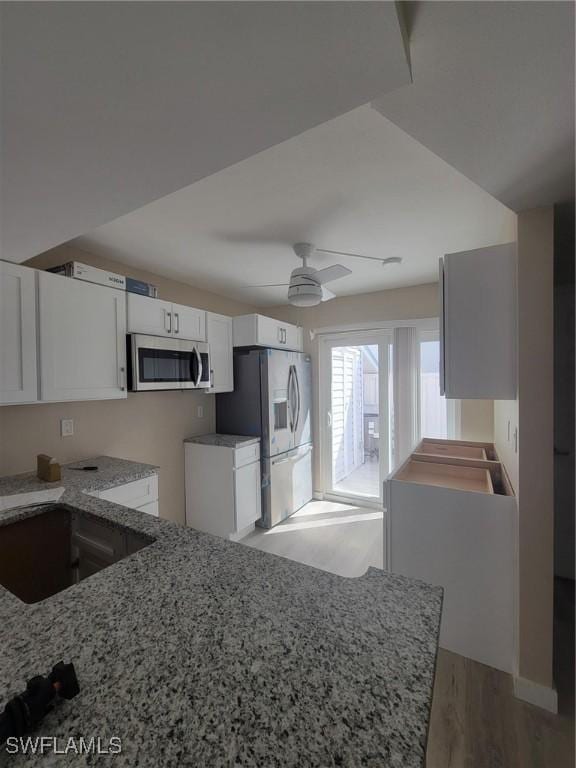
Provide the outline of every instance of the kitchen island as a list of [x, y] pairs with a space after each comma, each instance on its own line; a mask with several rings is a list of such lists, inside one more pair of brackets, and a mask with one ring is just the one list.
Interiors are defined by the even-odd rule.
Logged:
[[[370, 568], [362, 578], [347, 579], [190, 529], [87, 495], [84, 490], [100, 490], [154, 473], [155, 467], [102, 457], [89, 461], [102, 467], [102, 475], [64, 470], [62, 484], [66, 490], [59, 504], [148, 536], [152, 544], [44, 601], [28, 605], [0, 586], [0, 705], [23, 689], [30, 676], [47, 673], [57, 661], [74, 662], [81, 688], [78, 697], [58, 705], [44, 720], [37, 734], [56, 736], [64, 745], [69, 737], [101, 738], [103, 745], [114, 736], [121, 740], [121, 753], [112, 759], [121, 766], [196, 766], [203, 768], [238, 766], [313, 768], [324, 766], [411, 768], [424, 765], [442, 601], [442, 589]], [[91, 765], [95, 757], [47, 754], [38, 757], [10, 756], [10, 765]], [[30, 474], [0, 479], [0, 495], [38, 490], [43, 484]], [[43, 513], [40, 508], [0, 512], [0, 531], [8, 522]]]

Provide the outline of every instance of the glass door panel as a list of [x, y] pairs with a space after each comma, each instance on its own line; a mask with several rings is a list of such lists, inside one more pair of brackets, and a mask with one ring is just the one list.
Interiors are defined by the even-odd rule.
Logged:
[[329, 371], [329, 383], [326, 393], [327, 398], [326, 417], [328, 427], [325, 461], [326, 490], [330, 494], [345, 498], [369, 500], [379, 502], [382, 498], [382, 483], [389, 470], [391, 441], [389, 432], [390, 410], [388, 391], [389, 383], [389, 350], [391, 346], [389, 334], [373, 334], [369, 337], [353, 334], [336, 341], [329, 341], [326, 360]]

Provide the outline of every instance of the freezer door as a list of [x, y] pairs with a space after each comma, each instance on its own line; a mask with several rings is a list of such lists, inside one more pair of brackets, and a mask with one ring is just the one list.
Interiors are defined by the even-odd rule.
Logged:
[[281, 350], [268, 349], [261, 352], [262, 431], [262, 453], [265, 458], [285, 453], [294, 447], [294, 436], [291, 428], [292, 420], [289, 398], [289, 383], [293, 360], [293, 353]]
[[308, 355], [296, 353], [294, 357], [293, 372], [291, 383], [294, 393], [293, 399], [296, 404], [296, 409], [293, 415], [293, 442], [294, 448], [312, 442], [311, 431], [311, 398], [312, 394], [311, 381], [311, 361]]
[[270, 528], [288, 517], [312, 499], [312, 446], [309, 444], [275, 457], [263, 460], [263, 494], [262, 523], [263, 527]]

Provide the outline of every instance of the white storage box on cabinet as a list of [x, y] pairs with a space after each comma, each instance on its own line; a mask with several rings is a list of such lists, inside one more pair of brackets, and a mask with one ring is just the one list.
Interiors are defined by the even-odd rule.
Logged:
[[[189, 527], [229, 539], [239, 538], [249, 532], [261, 515], [261, 476], [259, 439], [246, 438], [235, 446], [192, 442], [203, 438], [191, 438], [185, 445], [186, 522]], [[216, 441], [219, 436], [208, 436]]]
[[440, 262], [441, 320], [441, 392], [449, 398], [503, 400], [516, 398], [516, 337], [517, 333], [516, 310], [516, 245], [512, 243], [446, 255]]
[[252, 314], [234, 317], [234, 347], [244, 347], [259, 346], [263, 347], [285, 349], [293, 351], [302, 351], [303, 347], [302, 329], [292, 324], [283, 322], [258, 314]]
[[38, 292], [40, 352], [40, 399], [44, 401], [92, 400], [126, 398], [126, 295], [123, 291], [44, 272], [38, 272]]
[[206, 311], [194, 308], [127, 292], [127, 332], [203, 341], [206, 341]]
[[206, 331], [209, 348], [211, 369], [210, 388], [204, 391], [208, 393], [219, 393], [230, 392], [234, 390], [233, 367], [233, 322], [232, 317], [206, 312]]
[[6, 262], [0, 262], [0, 404], [35, 402], [38, 398], [37, 359], [36, 318], [36, 273], [33, 269]]
[[[514, 672], [515, 603], [516, 501], [500, 462], [478, 461], [461, 459], [458, 465], [446, 464], [446, 485], [437, 485], [438, 475], [429, 467], [442, 467], [441, 461], [415, 460], [414, 453], [384, 484], [388, 526], [386, 561], [389, 571], [444, 587], [445, 591], [440, 641], [443, 648], [507, 672]], [[480, 490], [464, 490], [469, 482], [481, 482], [481, 474], [489, 471], [491, 480]], [[414, 466], [421, 465], [423, 473], [420, 478]], [[429, 475], [434, 484], [425, 482]], [[478, 473], [471, 479], [470, 470]]]

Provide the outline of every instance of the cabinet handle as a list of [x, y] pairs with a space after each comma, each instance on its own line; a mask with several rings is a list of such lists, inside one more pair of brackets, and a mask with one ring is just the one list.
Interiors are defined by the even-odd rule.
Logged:
[[119, 387], [121, 391], [125, 391], [126, 387], [126, 372], [124, 367], [120, 367], [119, 371], [120, 373], [120, 382]]
[[175, 326], [174, 333], [177, 334], [179, 333], [179, 313], [174, 313], [175, 322]]
[[166, 317], [168, 321], [168, 326], [166, 329], [168, 333], [172, 333], [172, 313], [170, 312], [166, 312]]

